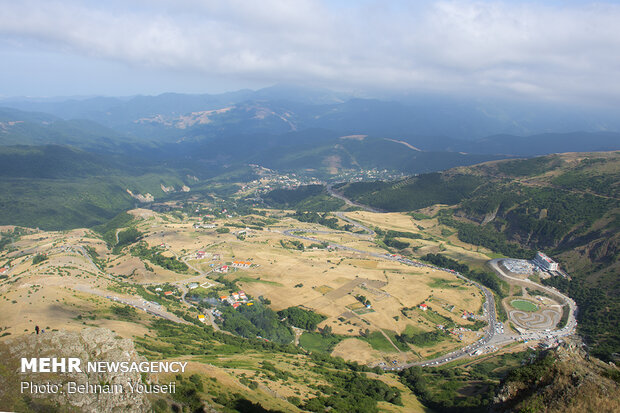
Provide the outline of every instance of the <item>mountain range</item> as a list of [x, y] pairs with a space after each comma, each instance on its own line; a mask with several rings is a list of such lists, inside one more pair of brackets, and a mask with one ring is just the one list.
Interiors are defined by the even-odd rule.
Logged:
[[[34, 180], [51, 188], [61, 184], [64, 189], [52, 193], [62, 193], [78, 181], [101, 182], [90, 189], [107, 188], [98, 194], [94, 216], [71, 225], [97, 224], [98, 213], [107, 218], [133, 202], [126, 189], [151, 194], [158, 200], [167, 196], [159, 187], [182, 186], [209, 188], [209, 180], [221, 176], [245, 176], [249, 181], [255, 178], [247, 165], [256, 164], [284, 174], [293, 173], [336, 182], [355, 172], [372, 170], [411, 175], [427, 173], [498, 159], [533, 156], [559, 152], [617, 150], [620, 146], [620, 121], [608, 112], [538, 104], [492, 101], [484, 102], [438, 96], [395, 97], [372, 99], [321, 89], [308, 89], [285, 84], [255, 91], [244, 90], [216, 95], [193, 95], [169, 93], [156, 96], [31, 99], [5, 99], [0, 102], [0, 171], [6, 191], [33, 195]], [[26, 197], [30, 206], [14, 212], [29, 211], [27, 222], [43, 213], [35, 198]], [[115, 207], [106, 207], [105, 198], [119, 200], [108, 204]], [[5, 214], [7, 219], [15, 219], [14, 214]]]

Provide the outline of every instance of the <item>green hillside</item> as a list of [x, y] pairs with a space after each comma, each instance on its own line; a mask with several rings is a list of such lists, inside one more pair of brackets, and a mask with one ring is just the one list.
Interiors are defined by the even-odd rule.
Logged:
[[423, 175], [398, 182], [354, 183], [340, 186], [339, 190], [353, 200], [389, 211], [410, 211], [437, 204], [450, 205], [438, 213], [439, 222], [458, 229], [458, 236], [462, 241], [487, 247], [504, 255], [516, 257], [529, 257], [537, 250], [543, 250], [556, 259], [572, 277], [571, 282], [556, 277], [548, 282], [569, 293], [579, 304], [580, 331], [592, 347], [594, 354], [607, 359], [620, 350], [620, 299], [620, 283], [617, 276], [620, 269], [620, 152], [562, 154], [524, 160], [496, 161], [470, 167], [460, 167], [440, 173]]
[[344, 201], [331, 197], [323, 185], [307, 185], [294, 189], [277, 189], [269, 192], [263, 198], [266, 204], [272, 207], [284, 209], [292, 209], [306, 211], [327, 211], [338, 210], [345, 206]]
[[122, 160], [62, 146], [49, 145], [47, 146], [10, 146], [0, 147], [0, 189], [3, 195], [0, 199], [0, 225], [17, 225], [52, 230], [59, 230], [80, 227], [89, 227], [104, 222], [120, 212], [134, 207], [140, 203], [129, 195], [127, 188], [135, 194], [151, 193], [156, 199], [166, 195], [160, 185], [180, 187], [184, 183], [176, 172], [160, 167], [137, 167]]
[[85, 148], [96, 148], [110, 150], [117, 150], [120, 145], [136, 143], [136, 141], [121, 133], [115, 131], [90, 120], [79, 119], [63, 120], [47, 114], [34, 112], [25, 112], [8, 108], [0, 108], [0, 139], [1, 145], [44, 145], [48, 144], [69, 145]]
[[310, 136], [293, 144], [286, 142], [267, 151], [261, 150], [249, 160], [254, 163], [258, 163], [273, 169], [291, 171], [312, 170], [314, 175], [329, 176], [345, 170], [371, 170], [369, 169], [400, 171], [407, 173], [422, 173], [438, 171], [460, 165], [470, 165], [493, 159], [505, 158], [506, 156], [465, 154], [454, 152], [440, 152], [420, 151], [403, 142], [398, 142], [386, 139], [366, 137], [358, 138], [328, 138]]

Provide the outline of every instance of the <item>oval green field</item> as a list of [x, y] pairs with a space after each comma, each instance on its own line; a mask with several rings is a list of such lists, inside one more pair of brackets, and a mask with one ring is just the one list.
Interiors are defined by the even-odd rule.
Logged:
[[518, 310], [529, 312], [533, 312], [538, 311], [539, 307], [536, 304], [529, 301], [523, 300], [521, 299], [511, 300], [510, 304], [512, 307]]

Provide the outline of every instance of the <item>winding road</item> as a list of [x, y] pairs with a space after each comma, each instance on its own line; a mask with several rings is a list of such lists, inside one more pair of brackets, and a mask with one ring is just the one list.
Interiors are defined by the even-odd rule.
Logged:
[[[398, 370], [417, 365], [423, 366], [444, 364], [458, 358], [464, 357], [482, 347], [488, 345], [493, 338], [497, 329], [497, 322], [495, 310], [495, 302], [493, 294], [485, 287], [478, 283], [463, 276], [459, 273], [451, 270], [416, 261], [403, 257], [366, 251], [338, 244], [330, 243], [330, 247], [387, 260], [399, 262], [406, 265], [417, 267], [423, 267], [450, 273], [467, 282], [472, 284], [482, 291], [485, 297], [484, 312], [487, 317], [488, 326], [483, 337], [475, 343], [462, 349], [441, 356], [434, 359], [411, 363], [384, 367], [387, 370]], [[297, 235], [300, 233], [312, 233], [323, 234], [338, 233], [338, 231], [330, 231], [306, 229], [290, 229], [280, 232], [284, 235], [298, 239], [321, 243], [324, 240], [303, 235]], [[357, 226], [364, 228], [361, 224], [357, 224]]]
[[[483, 309], [487, 324], [484, 334], [479, 340], [465, 347], [432, 359], [404, 364], [397, 364], [381, 367], [385, 370], [400, 370], [413, 366], [436, 366], [472, 355], [480, 350], [498, 348], [519, 340], [538, 340], [564, 337], [575, 333], [577, 323], [576, 319], [577, 307], [574, 301], [554, 288], [542, 286], [530, 280], [512, 277], [504, 272], [499, 264], [501, 259], [490, 260], [488, 264], [500, 277], [510, 283], [525, 286], [544, 291], [569, 307], [568, 319], [565, 327], [556, 330], [546, 329], [529, 329], [520, 335], [504, 334], [502, 324], [497, 322], [495, 298], [489, 289], [457, 272], [396, 255], [367, 251], [330, 242], [330, 247], [380, 259], [398, 262], [408, 266], [428, 268], [449, 273], [473, 285], [481, 291], [485, 298]], [[75, 285], [79, 291], [97, 295], [133, 306], [153, 315], [180, 323], [188, 323], [163, 308], [152, 304], [137, 296], [121, 297], [91, 287]], [[293, 238], [322, 244], [324, 240], [307, 235], [308, 233], [321, 234], [343, 233], [344, 231], [317, 230], [305, 228], [287, 229], [279, 231], [273, 228], [269, 230]], [[190, 305], [185, 299], [188, 290], [185, 285], [194, 281], [202, 281], [211, 271], [203, 272], [189, 264], [186, 257], [180, 258], [191, 268], [201, 274], [174, 282], [182, 291], [182, 301]], [[343, 212], [333, 212], [336, 216], [365, 232], [365, 234], [346, 232], [350, 235], [371, 239], [377, 236], [373, 230], [359, 222], [345, 216]], [[328, 190], [331, 195], [344, 201], [349, 205], [361, 208], [367, 211], [379, 213], [384, 212], [351, 201], [328, 186]], [[83, 246], [68, 246], [81, 255], [99, 272], [108, 277], [113, 278], [99, 269]], [[209, 314], [213, 326], [217, 328], [211, 314]], [[512, 311], [511, 317], [517, 313]]]
[[[470, 345], [443, 355], [434, 359], [383, 367], [384, 370], [400, 370], [414, 366], [435, 366], [443, 364], [468, 356], [475, 354], [478, 350], [487, 348], [492, 349], [501, 347], [519, 340], [537, 340], [563, 337], [574, 334], [577, 322], [575, 318], [577, 310], [575, 302], [571, 299], [553, 288], [543, 286], [529, 280], [523, 280], [506, 275], [498, 265], [499, 259], [489, 260], [488, 265], [502, 278], [508, 282], [514, 284], [526, 285], [546, 292], [558, 298], [570, 308], [568, 323], [564, 328], [557, 330], [546, 329], [542, 331], [528, 331], [521, 335], [505, 334], [503, 330], [503, 325], [497, 321], [495, 300], [494, 296], [490, 290], [477, 282], [472, 280], [453, 270], [442, 268], [403, 257], [366, 251], [330, 242], [331, 247], [364, 255], [392, 261], [396, 261], [409, 266], [424, 267], [449, 273], [477, 287], [485, 296], [484, 313], [488, 325], [482, 338]], [[305, 233], [327, 234], [338, 233], [343, 231], [334, 231], [316, 230], [304, 228], [282, 230], [281, 234], [297, 239], [320, 243], [325, 241], [305, 235]], [[343, 212], [335, 212], [336, 216], [366, 231], [368, 235], [375, 236], [374, 231], [357, 222], [346, 217]]]
[[532, 331], [522, 335], [526, 339], [539, 339], [551, 337], [553, 338], [562, 337], [574, 333], [577, 323], [576, 317], [578, 309], [576, 303], [569, 297], [552, 287], [543, 286], [528, 279], [523, 279], [510, 276], [501, 268], [499, 264], [503, 259], [492, 259], [487, 264], [497, 273], [499, 277], [510, 283], [524, 286], [543, 291], [552, 296], [569, 307], [568, 317], [565, 328], [557, 330], [552, 330], [548, 327], [543, 331], [536, 331], [542, 328], [534, 328]]

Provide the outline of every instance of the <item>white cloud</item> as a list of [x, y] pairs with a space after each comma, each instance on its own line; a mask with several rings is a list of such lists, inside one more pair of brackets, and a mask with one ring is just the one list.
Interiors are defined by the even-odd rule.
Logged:
[[29, 0], [16, 2], [0, 0], [0, 37], [32, 47], [33, 42], [45, 50], [127, 63], [137, 71], [163, 68], [206, 75], [258, 79], [266, 82], [289, 81], [309, 81], [333, 87], [423, 89], [464, 92], [508, 92], [543, 98], [604, 100], [616, 100], [620, 93], [620, 32], [620, 7], [609, 3], [548, 4], [489, 1], [391, 2], [350, 2], [334, 5], [329, 1], [249, 0], [210, 1], [188, 0], [147, 0], [128, 2], [101, 2]]

